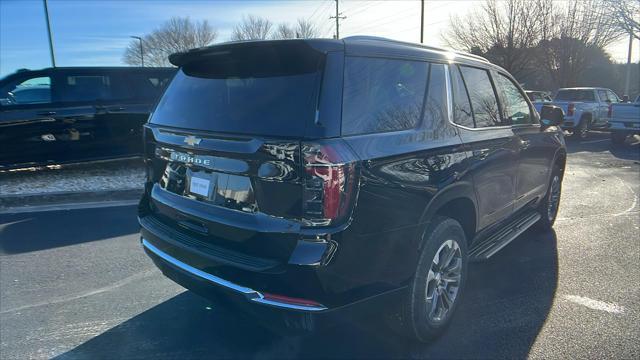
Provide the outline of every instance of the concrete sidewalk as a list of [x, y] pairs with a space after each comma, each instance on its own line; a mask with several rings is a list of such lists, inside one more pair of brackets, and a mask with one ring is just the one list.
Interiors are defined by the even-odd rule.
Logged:
[[59, 204], [133, 200], [138, 198], [142, 192], [145, 177], [143, 164], [140, 158], [132, 159], [103, 161], [86, 163], [16, 171], [7, 171], [0, 173], [0, 212], [6, 212], [10, 209], [22, 209], [35, 206]]

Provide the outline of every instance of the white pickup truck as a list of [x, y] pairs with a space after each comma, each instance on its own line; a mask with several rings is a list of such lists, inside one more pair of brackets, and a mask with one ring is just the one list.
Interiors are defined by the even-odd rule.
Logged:
[[620, 103], [612, 104], [611, 109], [611, 116], [609, 122], [609, 129], [611, 133], [611, 139], [614, 144], [622, 144], [628, 135], [640, 134], [640, 95], [631, 103]]
[[584, 87], [577, 87], [575, 88], [562, 88], [557, 91], [552, 104], [562, 108], [565, 114], [565, 118], [562, 128], [582, 138], [586, 138], [590, 130], [595, 129], [607, 129], [611, 115], [611, 109], [612, 105], [621, 101], [615, 93], [611, 90], [606, 88]]

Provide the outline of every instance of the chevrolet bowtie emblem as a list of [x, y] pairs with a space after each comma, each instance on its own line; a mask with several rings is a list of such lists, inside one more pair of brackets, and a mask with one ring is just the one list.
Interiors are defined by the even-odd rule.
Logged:
[[195, 136], [187, 136], [184, 140], [184, 142], [191, 146], [193, 146], [198, 145], [201, 141], [202, 139], [194, 137]]

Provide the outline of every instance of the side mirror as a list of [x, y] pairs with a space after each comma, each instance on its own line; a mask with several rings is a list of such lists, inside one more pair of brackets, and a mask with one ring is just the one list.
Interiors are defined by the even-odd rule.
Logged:
[[563, 109], [559, 107], [554, 105], [543, 105], [540, 113], [541, 121], [542, 125], [546, 127], [555, 126], [560, 126], [564, 121], [564, 114]]

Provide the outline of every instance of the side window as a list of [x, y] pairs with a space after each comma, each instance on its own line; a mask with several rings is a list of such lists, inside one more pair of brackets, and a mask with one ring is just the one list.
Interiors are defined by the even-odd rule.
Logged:
[[490, 79], [489, 74], [486, 70], [476, 68], [461, 66], [461, 70], [464, 81], [467, 87], [474, 115], [475, 123], [477, 128], [508, 125], [502, 122], [497, 101], [492, 84]]
[[453, 119], [456, 124], [470, 128], [474, 127], [473, 115], [466, 88], [458, 67], [454, 65], [455, 66], [450, 66], [451, 72], [452, 91], [453, 97]]
[[420, 118], [426, 88], [428, 64], [424, 62], [400, 60], [354, 57], [347, 57], [345, 67], [343, 100], [342, 133], [346, 135], [361, 134], [409, 129], [417, 126]]
[[137, 75], [136, 80], [135, 89], [137, 89], [137, 98], [147, 100], [155, 100], [159, 98], [168, 84], [171, 79], [171, 77], [167, 75], [159, 74], [142, 74], [138, 76]]
[[508, 78], [502, 74], [498, 74], [496, 78], [497, 86], [500, 90], [504, 117], [509, 123], [514, 125], [531, 124], [532, 122], [531, 110], [525, 98], [515, 84]]
[[620, 101], [619, 97], [613, 92], [609, 90], [607, 90], [608, 96], [611, 101], [615, 103]]
[[612, 100], [610, 99], [609, 99], [607, 91], [603, 90], [597, 90], [598, 96], [600, 100], [600, 102], [605, 102], [608, 100]]
[[427, 129], [435, 129], [445, 127], [447, 119], [447, 93], [444, 66], [443, 64], [431, 64], [430, 68], [429, 83], [427, 91], [427, 96], [424, 114], [424, 127]]
[[0, 105], [4, 106], [34, 104], [42, 104], [51, 102], [51, 79], [47, 76], [35, 77], [27, 79], [21, 79], [7, 85], [0, 89]]
[[111, 99], [112, 95], [112, 89], [110, 77], [106, 75], [80, 74], [68, 74], [61, 77], [60, 91], [59, 96], [59, 101], [68, 102], [102, 101]]

